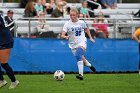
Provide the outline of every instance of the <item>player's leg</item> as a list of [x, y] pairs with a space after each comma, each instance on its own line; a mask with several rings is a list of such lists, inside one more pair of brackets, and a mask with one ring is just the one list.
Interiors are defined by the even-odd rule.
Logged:
[[77, 64], [79, 72], [79, 76], [77, 76], [75, 77], [81, 80], [83, 80], [83, 67], [84, 63], [83, 65], [82, 55], [84, 54], [84, 49], [82, 47], [78, 47], [76, 51], [75, 56], [77, 60]]
[[[7, 83], [7, 81], [5, 81], [3, 75], [2, 71], [1, 64], [0, 65], [0, 87], [2, 87], [6, 85]], [[3, 55], [1, 49], [0, 52], [0, 63], [2, 62], [2, 58], [4, 54]]]
[[0, 65], [0, 81], [3, 81], [4, 80], [2, 70]]
[[91, 63], [87, 60], [86, 59], [83, 54], [82, 58], [84, 65], [88, 67], [94, 72], [96, 72], [96, 70], [94, 66], [92, 65], [91, 64]]
[[0, 55], [1, 65], [4, 69], [6, 72], [6, 73], [10, 79], [12, 83], [11, 84], [9, 88], [10, 89], [12, 89], [16, 87], [19, 83], [20, 82], [16, 80], [13, 70], [8, 63], [8, 61], [10, 54], [10, 49], [3, 49], [5, 50], [0, 50]]
[[2, 70], [0, 65], [0, 88], [6, 85], [8, 83], [4, 80]]

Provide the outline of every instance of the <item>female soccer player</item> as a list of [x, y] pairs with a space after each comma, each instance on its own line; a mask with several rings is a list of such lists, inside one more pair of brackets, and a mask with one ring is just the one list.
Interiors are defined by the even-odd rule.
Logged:
[[[79, 14], [77, 10], [78, 9], [71, 9], [70, 12], [70, 20], [65, 23], [63, 27], [63, 32], [61, 34], [61, 38], [68, 39], [69, 39], [69, 46], [71, 49], [73, 53], [77, 60], [78, 69], [79, 71], [79, 75], [75, 77], [78, 78], [76, 79], [83, 80], [83, 67], [84, 65], [89, 67], [94, 73], [96, 70], [86, 59], [84, 56], [84, 53], [86, 49], [87, 44], [86, 46], [86, 44], [87, 40], [85, 36], [85, 30], [88, 35], [90, 39], [93, 43], [95, 42], [91, 35], [89, 30], [86, 24], [83, 20], [79, 20], [78, 18], [78, 14]], [[68, 36], [66, 34], [67, 32]]]
[[9, 66], [8, 61], [10, 54], [10, 50], [13, 46], [13, 39], [11, 33], [9, 29], [6, 25], [5, 20], [3, 16], [3, 12], [1, 10], [0, 12], [0, 65], [1, 63], [0, 70], [0, 88], [6, 85], [7, 83], [6, 79], [5, 81], [2, 73], [2, 71], [1, 67], [3, 67], [3, 68], [6, 72], [6, 73], [11, 80], [11, 86], [10, 84], [9, 89], [14, 89], [19, 83], [18, 79], [17, 81], [14, 75], [14, 73], [11, 67]]

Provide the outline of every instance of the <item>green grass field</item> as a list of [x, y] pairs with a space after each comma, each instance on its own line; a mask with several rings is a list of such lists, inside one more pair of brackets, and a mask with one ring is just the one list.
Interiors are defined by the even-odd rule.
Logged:
[[16, 75], [17, 79], [20, 81], [20, 85], [15, 89], [14, 90], [10, 90], [8, 89], [9, 85], [10, 85], [9, 80], [6, 75], [4, 76], [8, 83], [5, 87], [0, 88], [0, 93], [140, 93], [140, 75], [138, 74], [84, 74], [84, 80], [82, 81], [80, 81], [75, 78], [76, 74], [66, 74], [65, 79], [62, 81], [55, 81], [53, 78], [53, 74], [44, 74], [42, 75]]

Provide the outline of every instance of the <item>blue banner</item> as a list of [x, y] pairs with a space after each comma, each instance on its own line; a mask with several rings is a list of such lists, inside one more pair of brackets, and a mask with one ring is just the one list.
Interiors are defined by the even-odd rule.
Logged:
[[[30, 71], [37, 72], [44, 71], [49, 72], [53, 72], [57, 70], [62, 70], [65, 72], [77, 72], [77, 64], [76, 60], [68, 46], [68, 42], [67, 40], [55, 39], [33, 38], [15, 38], [14, 48], [12, 50], [11, 55], [9, 61], [10, 65], [13, 67], [14, 71], [26, 71], [26, 72]], [[128, 71], [138, 71], [139, 57], [138, 48], [138, 44], [136, 41], [128, 39], [126, 40], [106, 39], [95, 39], [96, 42], [94, 44], [88, 40], [87, 45], [87, 49], [85, 53], [85, 57], [95, 66], [98, 72], [99, 72], [106, 71], [104, 72], [121, 71], [123, 72]], [[83, 71], [90, 72], [89, 68], [85, 67]]]

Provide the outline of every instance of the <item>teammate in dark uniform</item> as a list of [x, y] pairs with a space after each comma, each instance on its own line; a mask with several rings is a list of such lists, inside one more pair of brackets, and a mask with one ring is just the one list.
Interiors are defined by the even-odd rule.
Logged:
[[0, 87], [2, 87], [6, 85], [7, 83], [6, 79], [5, 81], [4, 79], [1, 67], [6, 71], [6, 73], [11, 80], [11, 86], [10, 84], [9, 89], [14, 89], [19, 83], [18, 79], [17, 81], [16, 79], [13, 71], [11, 67], [9, 66], [8, 61], [10, 55], [10, 51], [12, 47], [13, 49], [13, 38], [9, 29], [9, 26], [8, 28], [4, 18], [3, 13], [4, 12], [0, 11]]

